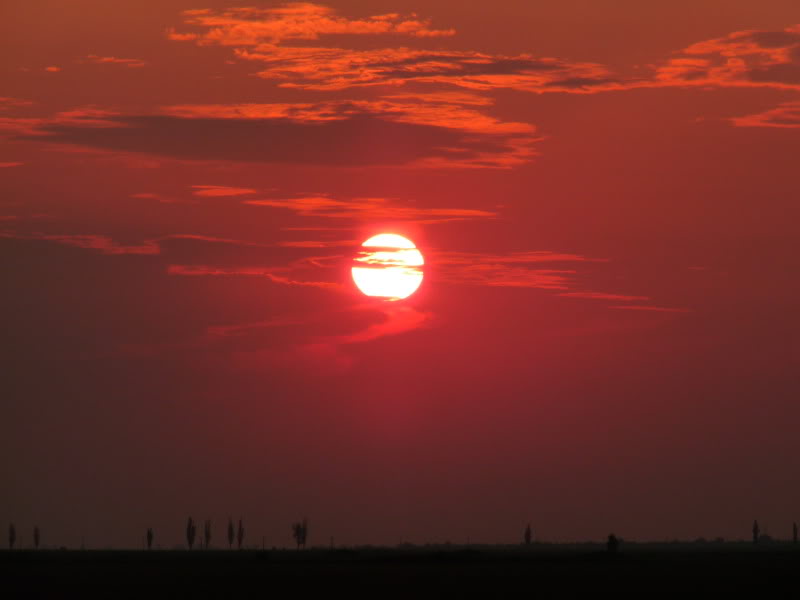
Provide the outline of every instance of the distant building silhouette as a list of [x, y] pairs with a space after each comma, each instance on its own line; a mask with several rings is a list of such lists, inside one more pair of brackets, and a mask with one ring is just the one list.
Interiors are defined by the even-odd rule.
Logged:
[[759, 539], [760, 529], [757, 520], [754, 520], [753, 526], [752, 529], [752, 534], [753, 544], [757, 544]]

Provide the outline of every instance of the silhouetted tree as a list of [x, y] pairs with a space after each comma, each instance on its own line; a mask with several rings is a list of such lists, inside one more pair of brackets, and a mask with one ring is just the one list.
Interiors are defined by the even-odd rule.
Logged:
[[207, 519], [204, 524], [204, 534], [205, 548], [208, 549], [211, 537], [211, 520]]
[[300, 522], [294, 523], [292, 526], [293, 536], [296, 541], [297, 545], [298, 551], [302, 545], [304, 549], [306, 545], [307, 533], [307, 519], [305, 518]]
[[757, 520], [754, 520], [752, 530], [753, 542], [754, 544], [758, 543], [759, 536], [760, 532], [760, 529]]
[[242, 519], [240, 517], [238, 524], [237, 536], [237, 540], [238, 548], [241, 549], [243, 543], [245, 532], [243, 525]]
[[528, 524], [525, 530], [524, 535], [524, 541], [526, 545], [530, 545], [532, 537], [532, 533], [530, 524]]
[[38, 550], [40, 543], [40, 532], [38, 526], [35, 526], [33, 531], [33, 535], [34, 547]]
[[14, 545], [16, 540], [16, 530], [14, 524], [12, 523], [9, 527], [9, 549], [13, 550]]
[[798, 527], [796, 522], [794, 522], [793, 525], [793, 543], [796, 544], [798, 543]]
[[607, 551], [610, 553], [617, 553], [619, 546], [619, 540], [613, 533], [608, 536], [607, 545]]
[[229, 518], [228, 531], [229, 550], [230, 548], [231, 550], [235, 535], [234, 527], [232, 519]]
[[191, 517], [189, 517], [186, 530], [186, 536], [188, 545], [190, 550], [192, 550], [196, 535], [196, 527]]
[[151, 549], [154, 536], [153, 530], [152, 528], [148, 528], [146, 534], [147, 549], [149, 550]]

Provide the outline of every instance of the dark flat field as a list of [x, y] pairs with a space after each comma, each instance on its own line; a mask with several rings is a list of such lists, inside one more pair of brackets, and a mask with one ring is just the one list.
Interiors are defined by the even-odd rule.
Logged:
[[710, 595], [738, 592], [761, 593], [786, 587], [795, 591], [800, 583], [800, 547], [789, 544], [729, 544], [626, 544], [617, 554], [608, 554], [600, 545], [534, 545], [530, 547], [445, 547], [286, 550], [211, 550], [177, 551], [21, 550], [0, 552], [0, 593], [5, 598], [49, 598], [82, 597], [125, 598], [266, 597], [289, 594], [296, 597], [341, 594], [365, 597], [508, 597], [583, 593], [636, 595], [642, 597], [669, 595]]

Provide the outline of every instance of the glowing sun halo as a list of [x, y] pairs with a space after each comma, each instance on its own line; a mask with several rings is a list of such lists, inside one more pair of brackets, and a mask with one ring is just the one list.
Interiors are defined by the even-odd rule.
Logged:
[[352, 274], [355, 283], [361, 292], [368, 296], [383, 298], [387, 300], [398, 300], [406, 298], [415, 292], [421, 284], [423, 277], [422, 268], [424, 261], [422, 254], [410, 240], [397, 234], [383, 233], [367, 239], [355, 259]]

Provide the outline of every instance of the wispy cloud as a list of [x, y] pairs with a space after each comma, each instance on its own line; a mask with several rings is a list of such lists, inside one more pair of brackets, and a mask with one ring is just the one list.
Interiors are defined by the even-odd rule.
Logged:
[[244, 204], [286, 209], [303, 216], [373, 221], [386, 220], [413, 222], [420, 224], [433, 224], [446, 221], [497, 217], [495, 212], [475, 209], [455, 208], [431, 208], [384, 198], [364, 198], [342, 199], [325, 196], [309, 196], [297, 198], [245, 200]]
[[437, 29], [432, 27], [429, 20], [421, 19], [414, 14], [405, 16], [395, 13], [376, 15], [354, 19], [338, 15], [334, 9], [319, 4], [296, 2], [273, 8], [240, 7], [221, 10], [203, 9], [187, 10], [183, 12], [184, 23], [193, 29], [189, 32], [178, 32], [172, 29], [166, 33], [170, 39], [182, 41], [193, 40], [202, 45], [217, 44], [227, 46], [259, 46], [265, 44], [276, 44], [286, 40], [316, 40], [322, 36], [337, 35], [368, 35], [389, 34], [416, 37], [435, 37], [450, 36], [456, 32], [452, 29]]
[[733, 32], [725, 36], [695, 43], [682, 50], [679, 55], [657, 69], [655, 81], [662, 85], [687, 85], [737, 87], [767, 87], [800, 90], [800, 24], [780, 31], [750, 30]]
[[212, 197], [226, 197], [253, 194], [257, 191], [253, 189], [214, 185], [193, 185], [192, 188], [193, 189], [192, 194], [197, 196]]
[[409, 82], [437, 83], [478, 90], [507, 88], [537, 92], [561, 91], [584, 92], [617, 87], [618, 83], [606, 68], [599, 64], [575, 62], [526, 54], [510, 56], [468, 51], [390, 47], [370, 49], [347, 48], [319, 43], [302, 45], [301, 41], [319, 41], [321, 37], [336, 35], [357, 35], [384, 36], [388, 40], [401, 36], [428, 38], [455, 35], [455, 29], [433, 29], [429, 21], [414, 15], [404, 16], [396, 13], [353, 19], [341, 16], [332, 8], [312, 3], [296, 3], [273, 9], [240, 8], [217, 11], [205, 10], [183, 12], [185, 24], [193, 29], [189, 32], [168, 31], [168, 38], [178, 41], [192, 41], [201, 45], [219, 45], [232, 47], [237, 58], [263, 64], [258, 76], [277, 81], [279, 86], [326, 90], [379, 85], [403, 85]]
[[93, 54], [88, 54], [87, 59], [90, 63], [101, 64], [107, 64], [123, 66], [131, 68], [140, 68], [145, 66], [146, 62], [140, 59], [130, 58], [120, 58], [112, 56], [100, 56]]
[[777, 107], [756, 114], [730, 119], [734, 125], [740, 127], [753, 127], [796, 128], [800, 128], [800, 101], [782, 103]]
[[506, 254], [487, 254], [468, 252], [452, 252], [434, 251], [431, 255], [431, 262], [436, 264], [437, 279], [444, 283], [491, 286], [496, 287], [522, 287], [555, 290], [567, 290], [572, 284], [572, 277], [577, 271], [573, 269], [542, 268], [538, 265], [545, 263], [567, 263], [598, 262], [602, 259], [592, 259], [579, 255], [544, 251], [518, 252]]

